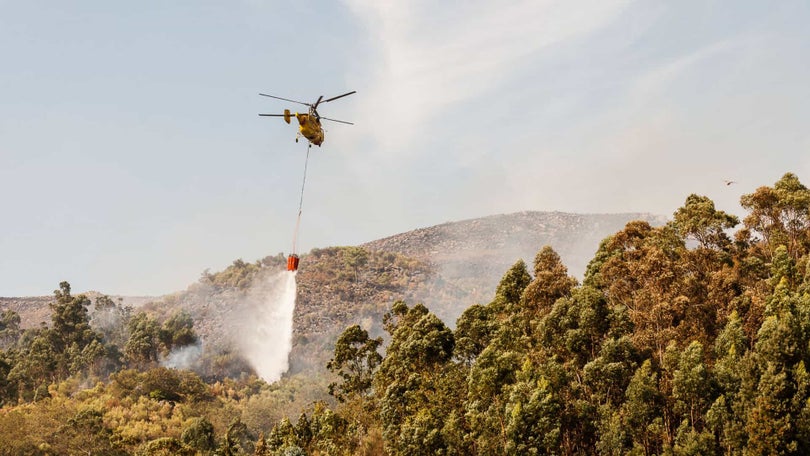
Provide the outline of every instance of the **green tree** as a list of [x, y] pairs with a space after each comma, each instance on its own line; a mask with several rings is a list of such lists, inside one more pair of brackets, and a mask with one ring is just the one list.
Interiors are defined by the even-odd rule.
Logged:
[[151, 441], [143, 445], [136, 454], [140, 456], [195, 456], [195, 451], [182, 443], [181, 441], [171, 437], [162, 437]]
[[311, 423], [306, 413], [302, 411], [295, 426], [295, 432], [298, 441], [301, 445], [305, 447], [309, 446], [312, 441], [313, 437]]
[[491, 307], [476, 304], [467, 308], [458, 319], [456, 323], [456, 329], [454, 334], [455, 344], [455, 356], [468, 364], [472, 363], [488, 345], [497, 327], [497, 320]]
[[567, 274], [567, 269], [563, 264], [558, 254], [549, 246], [544, 246], [537, 254], [534, 261], [534, 278], [526, 287], [521, 297], [520, 305], [523, 311], [529, 313], [531, 319], [535, 319], [548, 311], [557, 299], [568, 295], [576, 284], [576, 280]]
[[801, 427], [810, 392], [807, 386], [808, 377], [806, 367], [808, 339], [803, 327], [799, 310], [810, 303], [810, 298], [796, 295], [788, 289], [787, 280], [782, 279], [767, 305], [767, 315], [757, 335], [755, 349], [759, 375], [754, 398], [748, 412], [746, 430], [749, 436], [747, 450], [752, 454], [800, 454], [810, 449], [810, 443], [807, 439], [807, 434]]
[[[752, 389], [756, 386], [751, 384], [753, 363], [741, 321], [736, 312], [732, 312], [723, 330], [716, 339], [714, 349], [716, 360], [713, 375], [718, 387], [719, 394], [706, 413], [706, 420], [709, 427], [718, 438], [718, 443], [724, 454], [742, 454], [747, 442], [747, 433], [745, 429], [746, 417], [748, 413], [748, 402], [755, 394]], [[744, 385], [744, 379], [748, 379]]]
[[56, 371], [58, 362], [57, 355], [52, 349], [48, 328], [34, 332], [33, 338], [17, 353], [13, 365], [8, 374], [8, 381], [16, 387], [18, 398], [24, 400], [36, 400], [47, 397], [47, 385], [57, 380]]
[[102, 411], [95, 409], [82, 409], [65, 423], [55, 434], [56, 438], [51, 445], [52, 452], [59, 454], [82, 454], [127, 455], [126, 451], [119, 446], [112, 430], [105, 426]]
[[[492, 305], [495, 311], [500, 313], [509, 311], [511, 307], [513, 307], [519, 303], [522, 295], [532, 280], [525, 263], [522, 259], [516, 262], [506, 273], [502, 278], [497, 287], [494, 301]], [[544, 258], [539, 261], [545, 261]]]
[[218, 288], [233, 288], [245, 290], [253, 284], [254, 279], [262, 268], [262, 264], [259, 260], [255, 263], [248, 263], [241, 259], [237, 259], [227, 268], [223, 271], [214, 274], [204, 273], [201, 279], [202, 282], [211, 284]]
[[699, 433], [703, 431], [705, 425], [704, 416], [710, 405], [714, 400], [714, 386], [711, 380], [709, 370], [704, 361], [703, 352], [703, 346], [696, 341], [690, 344], [684, 350], [680, 350], [673, 344], [669, 347], [672, 363], [668, 368], [672, 370], [672, 397], [674, 401], [675, 412], [686, 424], [687, 429], [681, 432]]
[[685, 238], [696, 240], [702, 248], [724, 250], [730, 247], [731, 241], [725, 231], [735, 226], [740, 222], [737, 217], [715, 209], [714, 202], [707, 197], [691, 194], [686, 200], [685, 205], [677, 210], [674, 215], [674, 219], [672, 223], [679, 235]]
[[92, 329], [87, 308], [91, 302], [83, 295], [73, 297], [70, 293], [70, 286], [68, 282], [60, 282], [60, 290], [55, 291], [56, 302], [50, 304], [52, 325], [51, 329], [45, 333], [49, 338], [51, 349], [54, 353], [56, 363], [55, 368], [57, 378], [63, 379], [86, 368], [97, 359], [103, 355], [105, 351], [101, 342], [101, 335]]
[[638, 351], [627, 335], [617, 339], [611, 338], [604, 341], [597, 356], [583, 367], [583, 380], [590, 393], [591, 401], [595, 404], [602, 406], [607, 406], [613, 409], [624, 402], [625, 392], [641, 360]]
[[[517, 380], [516, 375], [533, 345], [531, 335], [539, 317], [548, 310], [541, 307], [562, 296], [559, 283], [570, 284], [563, 266], [555, 252], [547, 247], [540, 251], [535, 259], [535, 272], [539, 272], [539, 278], [532, 281], [523, 261], [518, 261], [502, 278], [493, 301], [486, 306], [471, 307], [459, 319], [456, 332], [457, 340], [456, 356], [469, 366], [467, 373], [466, 400], [460, 413], [464, 420], [460, 420], [468, 430], [464, 440], [469, 442], [467, 448], [476, 454], [496, 454], [506, 452], [509, 439], [506, 430], [506, 405], [509, 400], [509, 389]], [[541, 305], [535, 305], [534, 299], [545, 300]], [[454, 441], [463, 440], [457, 436]]]
[[158, 323], [144, 312], [139, 312], [131, 318], [127, 325], [129, 333], [129, 337], [124, 347], [124, 352], [127, 359], [132, 365], [139, 366], [147, 366], [158, 361], [159, 347], [159, 327]]
[[741, 205], [751, 213], [743, 220], [746, 227], [762, 236], [766, 250], [769, 254], [780, 245], [785, 245], [792, 257], [797, 258], [808, 252], [810, 242], [810, 191], [799, 180], [797, 176], [791, 173], [787, 173], [775, 183], [774, 187], [760, 186], [754, 193], [741, 196]]
[[703, 290], [695, 284], [689, 263], [685, 258], [687, 251], [683, 242], [671, 227], [652, 228], [647, 222], [635, 221], [629, 223], [599, 248], [605, 251], [596, 254], [604, 259], [599, 265], [599, 270], [591, 270], [591, 284], [598, 290], [605, 293], [610, 307], [624, 307], [633, 326], [632, 337], [634, 343], [639, 349], [652, 351], [658, 362], [662, 362], [665, 349], [670, 340], [711, 339], [714, 329], [714, 317]]
[[626, 391], [626, 401], [622, 408], [623, 423], [625, 432], [629, 435], [632, 441], [634, 450], [645, 455], [660, 454], [663, 443], [664, 428], [663, 423], [662, 403], [663, 399], [657, 387], [657, 375], [653, 370], [650, 360], [645, 360], [633, 376]]
[[606, 336], [610, 328], [610, 313], [605, 296], [593, 287], [584, 286], [571, 290], [571, 296], [559, 299], [555, 302], [547, 316], [539, 322], [537, 338], [545, 351], [557, 355], [562, 359], [575, 362], [579, 368], [597, 355], [602, 341]]
[[677, 455], [690, 456], [709, 456], [717, 454], [717, 450], [715, 440], [715, 435], [706, 430], [700, 431], [691, 426], [688, 421], [684, 420], [681, 423], [676, 432], [676, 436], [672, 452]]
[[184, 428], [181, 437], [182, 443], [200, 453], [205, 454], [210, 454], [216, 447], [214, 429], [210, 421], [204, 417], [197, 417], [192, 419], [190, 423]]
[[246, 455], [255, 452], [255, 447], [254, 442], [256, 438], [251, 433], [245, 424], [237, 417], [230, 423], [220, 444], [216, 451], [216, 455], [227, 456]]
[[342, 451], [349, 452], [353, 451], [355, 447], [350, 428], [350, 422], [330, 409], [322, 402], [315, 402], [309, 422], [312, 437], [311, 443], [306, 447], [310, 454], [340, 454]]
[[282, 453], [286, 450], [294, 448], [300, 448], [298, 444], [298, 437], [295, 428], [287, 418], [283, 418], [280, 422], [275, 425], [272, 429], [267, 440], [267, 445], [268, 449], [274, 450], [278, 453]]
[[356, 325], [349, 327], [341, 334], [336, 343], [333, 358], [327, 363], [327, 368], [338, 375], [343, 381], [339, 384], [335, 382], [329, 385], [329, 393], [342, 402], [352, 395], [366, 395], [371, 388], [374, 372], [381, 362], [383, 357], [377, 351], [382, 342], [382, 338], [370, 339], [367, 331]]
[[506, 451], [507, 437], [505, 432], [507, 392], [509, 387], [515, 383], [523, 360], [524, 353], [512, 349], [500, 338], [496, 338], [481, 354], [469, 370], [467, 399], [465, 403], [466, 417], [471, 429], [470, 437], [478, 454], [502, 454]]
[[404, 303], [395, 303], [386, 321], [392, 338], [374, 381], [375, 390], [380, 397], [380, 412], [386, 450], [393, 454], [433, 454], [444, 450], [447, 445], [441, 432], [444, 418], [458, 401], [456, 391], [449, 391], [439, 386], [453, 369], [450, 363], [454, 346], [453, 332], [420, 303], [409, 309]]
[[4, 309], [0, 314], [0, 349], [4, 350], [14, 346], [17, 342], [21, 334], [20, 326], [21, 320], [19, 314], [9, 309]]
[[456, 325], [455, 340], [456, 344], [455, 355], [463, 361], [469, 364], [488, 346], [500, 327], [508, 320], [514, 319], [519, 314], [518, 310], [521, 297], [531, 281], [531, 277], [528, 272], [524, 260], [519, 260], [505, 273], [497, 287], [495, 297], [492, 302], [485, 306], [479, 305], [474, 305], [466, 309], [458, 319]]
[[198, 340], [197, 334], [194, 330], [194, 323], [190, 314], [187, 311], [183, 310], [175, 313], [164, 322], [158, 333], [160, 340], [166, 351], [170, 351], [176, 348], [196, 344]]
[[561, 443], [561, 414], [563, 410], [563, 405], [555, 393], [550, 381], [542, 376], [537, 377], [535, 369], [528, 360], [517, 374], [517, 381], [509, 389], [509, 396], [505, 412], [506, 417], [505, 434], [506, 439], [505, 454], [517, 455], [534, 454], [552, 454], [557, 452]]
[[368, 264], [369, 259], [369, 255], [368, 251], [360, 247], [347, 247], [342, 250], [342, 257], [345, 265], [352, 270], [355, 281], [359, 280], [359, 271]]

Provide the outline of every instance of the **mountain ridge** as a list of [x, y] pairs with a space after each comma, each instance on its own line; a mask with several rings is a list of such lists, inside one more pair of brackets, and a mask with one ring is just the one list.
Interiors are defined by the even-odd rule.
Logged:
[[[535, 255], [543, 246], [550, 245], [560, 256], [570, 274], [578, 279], [582, 278], [588, 263], [604, 238], [622, 229], [631, 220], [643, 220], [654, 226], [665, 224], [667, 217], [643, 212], [582, 214], [556, 211], [522, 211], [451, 222], [413, 230], [361, 244], [363, 248], [394, 252], [426, 261], [438, 267], [442, 276], [462, 287], [469, 287], [474, 300], [480, 302], [490, 299], [501, 276], [510, 266], [521, 259], [531, 266]], [[470, 281], [471, 274], [476, 278]]]
[[[631, 220], [643, 220], [653, 225], [665, 224], [665, 217], [646, 213], [586, 214], [559, 212], [524, 211], [515, 213], [493, 215], [415, 229], [354, 246], [317, 248], [301, 256], [301, 265], [296, 277], [297, 293], [293, 319], [293, 346], [289, 358], [289, 372], [322, 372], [332, 353], [336, 339], [347, 326], [358, 324], [375, 336], [385, 334], [379, 322], [395, 300], [424, 304], [451, 328], [464, 310], [471, 305], [489, 303], [502, 276], [518, 260], [524, 260], [531, 272], [535, 254], [548, 244], [556, 251], [572, 275], [580, 279], [602, 240], [620, 230]], [[219, 273], [203, 273], [201, 279], [181, 291], [154, 298], [112, 296], [115, 300], [137, 312], [144, 311], [163, 320], [178, 312], [187, 312], [193, 319], [195, 329], [210, 350], [223, 353], [238, 351], [236, 338], [252, 321], [250, 312], [262, 312], [262, 307], [251, 298], [251, 289], [269, 277], [285, 270], [286, 261], [282, 254], [250, 263], [238, 260]], [[9, 309], [20, 315], [22, 328], [34, 328], [50, 320], [50, 304], [54, 297], [0, 298], [0, 310]], [[104, 294], [94, 291], [85, 293], [93, 303]]]

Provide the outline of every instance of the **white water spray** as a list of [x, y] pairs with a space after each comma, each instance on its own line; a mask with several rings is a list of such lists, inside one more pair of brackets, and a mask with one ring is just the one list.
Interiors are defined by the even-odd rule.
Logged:
[[285, 271], [277, 274], [270, 275], [254, 284], [248, 295], [249, 312], [245, 312], [243, 321], [237, 326], [239, 333], [234, 335], [243, 355], [250, 363], [260, 377], [268, 382], [276, 382], [289, 367], [288, 357], [292, 347], [293, 317], [297, 289], [294, 272]]

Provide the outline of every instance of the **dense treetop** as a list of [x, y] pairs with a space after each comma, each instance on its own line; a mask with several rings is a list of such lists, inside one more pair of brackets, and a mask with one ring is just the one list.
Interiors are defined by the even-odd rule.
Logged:
[[[504, 275], [490, 303], [470, 305], [451, 328], [421, 303], [394, 302], [380, 323], [386, 335], [375, 338], [361, 323], [350, 325], [335, 341], [327, 388], [334, 400], [290, 404], [281, 398], [303, 395], [307, 387], [292, 376], [270, 386], [254, 378], [206, 378], [192, 372], [159, 367], [159, 360], [171, 349], [196, 342], [192, 319], [182, 313], [161, 320], [120, 310], [125, 327], [93, 327], [88, 316], [86, 298], [72, 295], [66, 282], [56, 292], [51, 325], [22, 332], [14, 314], [0, 313], [0, 393], [4, 403], [0, 419], [0, 434], [12, 438], [11, 454], [68, 454], [87, 447], [100, 454], [363, 454], [418, 455], [533, 454], [678, 455], [810, 453], [810, 223], [810, 191], [790, 172], [770, 187], [764, 186], [740, 199], [748, 214], [741, 220], [720, 210], [705, 196], [689, 195], [667, 225], [655, 227], [644, 221], [632, 222], [600, 243], [581, 284], [571, 277], [553, 248], [541, 245], [531, 265], [519, 259]], [[235, 265], [232, 271], [208, 277], [219, 286], [242, 287], [254, 272], [249, 264]], [[340, 252], [345, 261], [344, 280], [360, 280], [360, 268], [371, 258], [360, 249]]]

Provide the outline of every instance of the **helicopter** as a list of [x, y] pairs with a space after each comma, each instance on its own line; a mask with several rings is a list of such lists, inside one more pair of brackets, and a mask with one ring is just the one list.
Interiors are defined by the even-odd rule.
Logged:
[[283, 114], [259, 114], [259, 116], [279, 117], [283, 117], [285, 122], [289, 124], [292, 117], [296, 118], [299, 124], [299, 131], [295, 138], [297, 143], [300, 136], [304, 136], [310, 143], [320, 147], [324, 140], [324, 131], [321, 125], [321, 119], [351, 125], [355, 124], [345, 121], [323, 117], [318, 114], [317, 108], [320, 104], [336, 100], [347, 96], [356, 93], [356, 91], [352, 91], [347, 93], [324, 100], [322, 94], [315, 103], [307, 103], [262, 93], [258, 95], [272, 98], [308, 106], [308, 113], [291, 113], [289, 109], [285, 109]]

